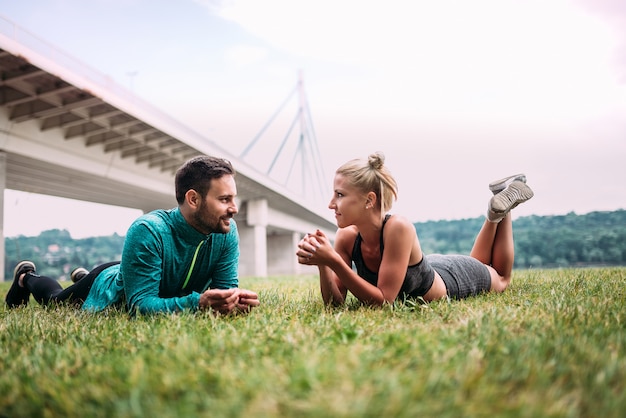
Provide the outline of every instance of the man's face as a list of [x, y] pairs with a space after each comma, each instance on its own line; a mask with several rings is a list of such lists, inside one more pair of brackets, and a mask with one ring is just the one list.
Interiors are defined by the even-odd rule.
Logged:
[[205, 197], [200, 203], [192, 216], [192, 226], [200, 232], [205, 234], [214, 233], [228, 233], [230, 230], [230, 220], [238, 211], [235, 201], [237, 193], [236, 184], [233, 175], [225, 175], [219, 178], [211, 180], [210, 189]]

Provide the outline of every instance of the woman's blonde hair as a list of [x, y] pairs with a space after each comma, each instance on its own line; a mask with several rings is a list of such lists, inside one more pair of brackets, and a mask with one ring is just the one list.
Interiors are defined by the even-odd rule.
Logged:
[[398, 190], [396, 181], [384, 164], [385, 157], [382, 152], [378, 151], [369, 155], [368, 160], [360, 159], [356, 159], [349, 161], [341, 166], [336, 170], [336, 174], [340, 174], [344, 176], [350, 184], [364, 193], [374, 192], [380, 205], [381, 213], [383, 217], [392, 207], [393, 201], [397, 199]]

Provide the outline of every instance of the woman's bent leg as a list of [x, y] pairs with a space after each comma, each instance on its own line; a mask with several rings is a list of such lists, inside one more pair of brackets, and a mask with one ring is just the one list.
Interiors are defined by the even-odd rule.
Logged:
[[514, 261], [514, 245], [512, 221], [510, 213], [509, 213], [498, 223], [492, 251], [492, 260], [491, 264], [493, 267], [503, 279], [505, 287], [509, 284], [511, 277]]
[[492, 263], [493, 250], [498, 224], [485, 220], [482, 227], [477, 236], [474, 242], [470, 255], [484, 264], [491, 265]]
[[493, 267], [490, 269], [492, 281], [491, 290], [500, 292], [505, 290], [509, 286], [514, 260], [514, 250], [513, 235], [511, 215], [507, 214], [500, 222], [494, 223], [486, 220], [476, 239], [470, 255], [488, 266]]

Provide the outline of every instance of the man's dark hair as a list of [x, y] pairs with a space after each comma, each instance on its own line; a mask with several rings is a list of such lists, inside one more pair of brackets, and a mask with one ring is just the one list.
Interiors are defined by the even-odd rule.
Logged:
[[175, 177], [175, 193], [178, 204], [183, 204], [186, 192], [191, 189], [195, 190], [204, 199], [210, 188], [211, 180], [220, 178], [225, 175], [235, 175], [234, 169], [229, 161], [225, 159], [206, 155], [201, 155], [190, 159], [181, 166], [177, 171]]

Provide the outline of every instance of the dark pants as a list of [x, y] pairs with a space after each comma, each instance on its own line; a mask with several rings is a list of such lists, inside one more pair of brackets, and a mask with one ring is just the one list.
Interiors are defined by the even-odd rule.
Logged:
[[118, 261], [101, 264], [95, 268], [77, 282], [66, 288], [62, 287], [57, 280], [31, 272], [27, 273], [24, 277], [24, 285], [31, 293], [37, 302], [43, 305], [62, 303], [74, 305], [78, 307], [82, 306], [90, 291], [96, 277], [105, 269], [120, 262]]

